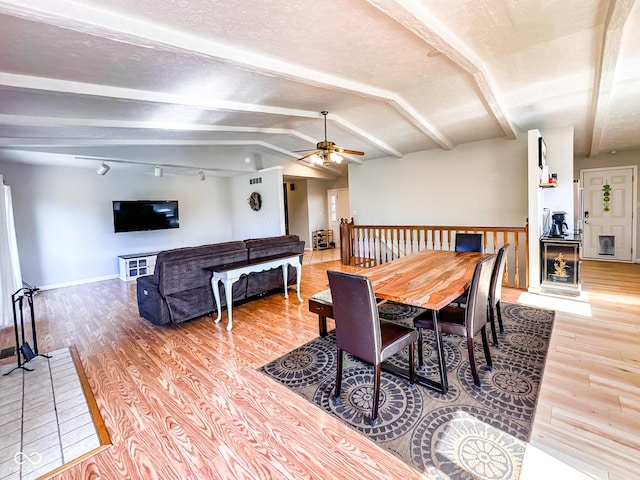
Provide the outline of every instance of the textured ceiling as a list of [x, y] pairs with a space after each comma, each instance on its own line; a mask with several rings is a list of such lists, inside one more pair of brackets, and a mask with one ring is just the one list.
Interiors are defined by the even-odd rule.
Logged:
[[640, 9], [634, 0], [562, 0], [331, 0], [244, 1], [236, 0], [28, 0], [0, 0], [0, 160], [95, 167], [101, 158], [113, 159], [116, 167], [139, 171], [146, 163], [172, 165], [167, 173], [196, 175], [200, 167], [215, 175], [230, 175], [283, 164], [286, 174], [330, 178], [342, 170], [313, 167], [295, 160], [325, 137], [320, 110], [329, 110], [327, 137], [342, 147], [366, 152], [363, 157], [348, 157], [348, 162], [398, 158], [411, 152], [436, 148], [452, 149], [459, 144], [490, 138], [513, 138], [531, 128], [574, 126], [576, 155], [640, 148]]

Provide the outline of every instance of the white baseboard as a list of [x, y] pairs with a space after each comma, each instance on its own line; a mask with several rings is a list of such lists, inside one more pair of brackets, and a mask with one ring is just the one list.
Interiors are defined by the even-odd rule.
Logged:
[[74, 286], [83, 284], [92, 283], [100, 281], [112, 279], [119, 278], [118, 274], [113, 274], [113, 275], [91, 278], [62, 283], [54, 284], [43, 286], [37, 287], [41, 290], [46, 290]]

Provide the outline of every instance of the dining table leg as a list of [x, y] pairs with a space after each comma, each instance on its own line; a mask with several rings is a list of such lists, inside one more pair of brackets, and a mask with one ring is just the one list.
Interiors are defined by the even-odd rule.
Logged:
[[444, 348], [442, 338], [442, 334], [439, 316], [439, 311], [435, 310], [432, 310], [432, 318], [434, 335], [435, 337], [436, 353], [438, 360], [440, 376], [440, 383], [441, 393], [446, 394], [448, 391], [448, 385], [446, 363], [444, 353]]

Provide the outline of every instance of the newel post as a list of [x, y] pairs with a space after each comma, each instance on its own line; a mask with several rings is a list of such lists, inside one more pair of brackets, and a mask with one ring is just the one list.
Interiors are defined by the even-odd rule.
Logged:
[[352, 216], [350, 223], [347, 219], [343, 218], [340, 219], [340, 239], [341, 257], [341, 261], [343, 265], [351, 265], [351, 261], [353, 254], [352, 250], [351, 233], [351, 229], [354, 224], [354, 220]]

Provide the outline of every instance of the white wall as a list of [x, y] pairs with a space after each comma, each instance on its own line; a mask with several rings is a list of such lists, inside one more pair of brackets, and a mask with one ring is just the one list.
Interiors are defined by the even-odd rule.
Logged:
[[547, 162], [550, 174], [557, 173], [558, 177], [557, 187], [542, 189], [542, 207], [549, 208], [551, 212], [556, 211], [564, 211], [568, 213], [566, 217], [566, 223], [571, 227], [574, 223], [573, 192], [574, 169], [573, 154], [574, 128], [571, 126], [563, 128], [549, 129], [540, 130], [547, 146]]
[[361, 165], [349, 165], [350, 204], [356, 224], [419, 225], [450, 225], [523, 227], [527, 216], [527, 136], [514, 140], [498, 139], [460, 145], [449, 151], [439, 149], [413, 153], [396, 160], [370, 160]]
[[[288, 204], [289, 234], [298, 235], [300, 239], [305, 242], [305, 248], [310, 248], [311, 242], [309, 232], [309, 213], [307, 183], [307, 179], [292, 180], [286, 183], [286, 187], [288, 192]], [[295, 186], [294, 190], [291, 190], [291, 185]]]
[[[197, 177], [137, 175], [127, 174], [114, 169], [104, 176], [99, 176], [91, 169], [10, 164], [0, 164], [0, 170], [12, 189], [17, 235], [23, 279], [27, 282], [42, 287], [51, 287], [116, 276], [118, 271], [118, 255], [156, 251], [178, 247], [232, 240], [228, 180], [210, 177], [202, 183]], [[180, 229], [145, 232], [113, 233], [112, 200], [158, 199], [179, 200]]]
[[[309, 229], [310, 233], [317, 230], [328, 229], [329, 225], [327, 192], [330, 187], [331, 183], [326, 181], [312, 179], [308, 179], [308, 207]], [[307, 245], [310, 249], [312, 247], [311, 242]]]
[[[283, 171], [281, 167], [269, 168], [231, 178], [230, 183], [231, 188], [230, 199], [231, 210], [230, 215], [232, 226], [232, 235], [234, 239], [239, 240], [281, 235], [285, 233], [283, 186]], [[262, 207], [259, 211], [255, 211], [250, 208], [248, 200], [252, 192], [259, 192], [262, 198]], [[251, 184], [249, 180], [261, 178], [261, 183]]]

